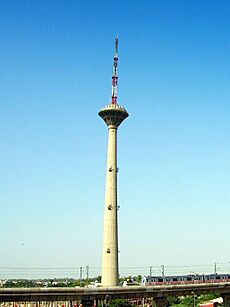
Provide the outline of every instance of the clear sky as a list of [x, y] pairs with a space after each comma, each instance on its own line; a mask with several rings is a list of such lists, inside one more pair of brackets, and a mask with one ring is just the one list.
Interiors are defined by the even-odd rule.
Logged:
[[230, 6], [229, 1], [161, 1], [91, 1], [12, 1], [1, 0], [0, 5], [0, 232], [0, 267], [86, 267], [100, 267], [101, 263], [107, 136], [107, 128], [97, 114], [100, 109], [110, 102], [112, 62], [115, 36], [119, 34], [119, 103], [127, 109], [131, 116], [119, 127], [119, 206], [120, 267], [172, 266], [223, 263], [230, 261], [229, 229], [230, 203], [230, 120], [230, 60]]

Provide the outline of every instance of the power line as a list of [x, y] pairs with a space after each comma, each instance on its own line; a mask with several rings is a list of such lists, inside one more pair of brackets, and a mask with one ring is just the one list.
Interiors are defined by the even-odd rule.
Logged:
[[[199, 274], [206, 274], [218, 272], [225, 272], [230, 271], [230, 263], [218, 263], [218, 267], [215, 263], [209, 264], [185, 265], [163, 265], [140, 266], [124, 267], [120, 267], [120, 276], [134, 275], [149, 275], [149, 273], [155, 275], [182, 275], [186, 275], [194, 273]], [[69, 277], [77, 279], [80, 273], [80, 279], [83, 278], [83, 266], [69, 267], [9, 267], [0, 267], [0, 278], [13, 277], [29, 277], [27, 278], [35, 277], [40, 278], [59, 277], [69, 278]], [[86, 278], [94, 277], [101, 274], [101, 267], [91, 267], [87, 265], [86, 268]]]

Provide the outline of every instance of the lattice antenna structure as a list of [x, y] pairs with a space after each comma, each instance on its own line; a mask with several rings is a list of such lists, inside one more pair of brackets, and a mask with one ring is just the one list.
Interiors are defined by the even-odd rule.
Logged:
[[115, 50], [113, 66], [112, 84], [112, 104], [117, 104], [118, 96], [118, 35], [115, 40]]

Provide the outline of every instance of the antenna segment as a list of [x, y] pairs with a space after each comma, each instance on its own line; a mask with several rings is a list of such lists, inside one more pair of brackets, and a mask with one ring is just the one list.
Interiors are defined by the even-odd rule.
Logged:
[[115, 40], [115, 50], [113, 66], [112, 84], [112, 104], [117, 104], [118, 94], [118, 35]]

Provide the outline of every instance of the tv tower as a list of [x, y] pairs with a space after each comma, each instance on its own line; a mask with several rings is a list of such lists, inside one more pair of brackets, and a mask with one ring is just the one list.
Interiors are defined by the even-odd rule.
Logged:
[[102, 266], [102, 286], [117, 286], [119, 283], [118, 249], [118, 222], [117, 213], [118, 209], [117, 200], [117, 174], [118, 170], [117, 165], [117, 130], [122, 121], [129, 116], [128, 112], [122, 106], [118, 105], [118, 41], [118, 37], [116, 37], [115, 44], [115, 50], [113, 66], [112, 85], [112, 96], [111, 103], [101, 110], [98, 114], [105, 122], [108, 128], [108, 149], [107, 158], [106, 181], [105, 198], [104, 221], [104, 238], [103, 243]]

